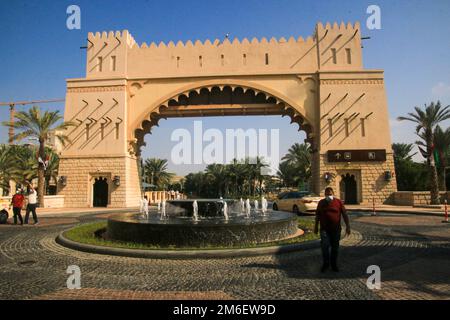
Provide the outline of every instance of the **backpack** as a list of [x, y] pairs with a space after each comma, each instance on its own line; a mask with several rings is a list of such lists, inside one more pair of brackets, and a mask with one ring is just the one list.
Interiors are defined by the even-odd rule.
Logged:
[[0, 211], [0, 224], [6, 224], [8, 219], [9, 215], [8, 211], [5, 209], [4, 209]]

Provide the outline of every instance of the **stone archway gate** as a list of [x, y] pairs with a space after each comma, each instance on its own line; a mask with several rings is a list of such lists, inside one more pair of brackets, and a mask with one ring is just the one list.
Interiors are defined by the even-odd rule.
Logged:
[[139, 149], [143, 144], [143, 137], [161, 118], [191, 116], [263, 115], [272, 114], [287, 115], [305, 131], [313, 150], [312, 189], [319, 194], [327, 185], [339, 189], [339, 175], [347, 170], [358, 171], [360, 176], [358, 195], [359, 202], [386, 202], [396, 189], [395, 176], [388, 180], [386, 172], [394, 172], [387, 107], [382, 70], [364, 70], [362, 63], [360, 24], [328, 24], [317, 23], [313, 36], [305, 38], [223, 40], [151, 44], [137, 44], [129, 32], [89, 33], [87, 41], [86, 78], [68, 79], [64, 120], [76, 123], [67, 133], [73, 142], [62, 151], [59, 175], [65, 177], [65, 183], [58, 186], [58, 193], [65, 195], [65, 207], [91, 207], [90, 198], [90, 177], [101, 175], [114, 177], [108, 207], [136, 207], [140, 194], [140, 180], [138, 176]]

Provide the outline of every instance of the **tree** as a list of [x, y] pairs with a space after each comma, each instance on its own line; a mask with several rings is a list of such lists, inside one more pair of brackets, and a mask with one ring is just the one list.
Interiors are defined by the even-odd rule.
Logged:
[[416, 154], [412, 152], [414, 146], [413, 144], [397, 143], [393, 143], [392, 147], [394, 154], [394, 163], [396, 175], [397, 187], [398, 191], [420, 191], [428, 188], [426, 181], [427, 169], [425, 164], [421, 163], [417, 163], [412, 160], [412, 157]]
[[26, 138], [33, 138], [39, 141], [38, 159], [42, 159], [43, 161], [37, 160], [38, 164], [37, 168], [38, 176], [38, 188], [37, 192], [40, 206], [44, 207], [44, 193], [45, 171], [43, 162], [46, 159], [45, 148], [45, 144], [51, 131], [56, 132], [55, 137], [64, 147], [70, 140], [65, 134], [61, 133], [71, 126], [76, 125], [71, 122], [63, 122], [59, 121], [63, 118], [59, 113], [59, 111], [46, 111], [42, 113], [38, 106], [34, 106], [27, 111], [20, 111], [15, 114], [15, 121], [12, 123], [7, 121], [3, 122], [3, 125], [14, 128], [19, 132], [12, 137], [12, 141], [20, 141]]
[[6, 145], [1, 145], [0, 148], [0, 187], [5, 190], [9, 190], [9, 183], [11, 174], [10, 170], [14, 163], [14, 159], [12, 154], [11, 151], [11, 147]]
[[440, 188], [446, 191], [446, 171], [445, 169], [448, 163], [447, 160], [450, 154], [450, 128], [448, 128], [444, 131], [439, 125], [437, 125], [434, 132], [434, 147], [436, 152], [435, 154], [438, 158], [437, 166], [440, 183]]
[[[287, 162], [283, 166], [283, 170], [287, 171], [286, 170], [290, 171], [293, 175], [293, 179], [296, 186], [303, 184], [308, 182], [311, 176], [311, 149], [309, 144], [302, 144], [296, 143], [291, 146], [287, 154], [281, 159]], [[286, 166], [291, 166], [291, 169], [287, 170]]]
[[29, 184], [38, 177], [38, 164], [36, 160], [37, 150], [33, 150], [32, 146], [22, 145], [14, 145], [9, 148], [11, 148], [11, 152], [14, 162], [10, 168], [11, 175], [10, 176], [11, 179], [23, 187]]
[[167, 171], [167, 163], [168, 163], [167, 159], [150, 158], [145, 160], [144, 167], [144, 175], [146, 182], [155, 185], [160, 189], [161, 189], [170, 184], [172, 178], [175, 174]]
[[279, 164], [279, 167], [277, 171], [277, 175], [281, 181], [282, 186], [287, 187], [295, 187], [296, 185], [296, 181], [295, 176], [296, 172], [296, 168], [286, 161], [284, 161]]
[[229, 178], [226, 168], [223, 164], [218, 164], [214, 163], [207, 166], [205, 171], [206, 177], [211, 187], [211, 191], [213, 191], [215, 197], [225, 196]]
[[46, 153], [49, 157], [48, 163], [45, 172], [45, 193], [49, 195], [49, 191], [50, 183], [53, 181], [56, 186], [57, 182], [59, 166], [59, 157], [53, 149], [47, 148]]
[[414, 146], [413, 144], [401, 143], [394, 143], [393, 142], [392, 147], [394, 154], [394, 160], [399, 160], [412, 161], [412, 157], [418, 152], [412, 153]]
[[427, 163], [429, 170], [430, 184], [431, 204], [439, 204], [439, 188], [437, 171], [433, 157], [434, 141], [434, 131], [436, 126], [441, 122], [450, 118], [450, 105], [442, 108], [439, 100], [437, 103], [431, 102], [431, 104], [425, 106], [424, 110], [418, 107], [415, 107], [415, 113], [408, 113], [408, 116], [404, 117], [405, 116], [398, 117], [398, 121], [409, 121], [416, 124], [416, 134], [423, 140], [415, 142], [418, 144], [426, 148]]

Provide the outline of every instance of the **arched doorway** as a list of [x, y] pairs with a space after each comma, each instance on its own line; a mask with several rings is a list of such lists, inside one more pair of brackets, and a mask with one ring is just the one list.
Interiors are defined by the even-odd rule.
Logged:
[[347, 173], [347, 174], [340, 176], [342, 177], [340, 189], [343, 191], [343, 199], [346, 205], [347, 204], [356, 204], [358, 203], [357, 196], [357, 185], [355, 175]]
[[93, 207], [107, 207], [108, 203], [108, 183], [106, 178], [98, 177], [100, 178], [95, 178], [95, 181], [93, 187]]

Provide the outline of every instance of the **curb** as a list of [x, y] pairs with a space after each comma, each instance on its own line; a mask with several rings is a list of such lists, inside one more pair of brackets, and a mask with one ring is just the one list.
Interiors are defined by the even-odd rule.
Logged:
[[[434, 212], [414, 211], [395, 211], [387, 209], [376, 209], [376, 212], [383, 213], [389, 213], [393, 214], [406, 215], [410, 214], [426, 216], [433, 216], [438, 217], [443, 216], [443, 213]], [[372, 213], [373, 209], [366, 208], [362, 209], [355, 209], [351, 208], [353, 209], [347, 209], [347, 211], [352, 212], [368, 212]]]
[[71, 249], [90, 253], [137, 258], [158, 259], [180, 259], [203, 258], [227, 258], [248, 257], [262, 255], [274, 255], [297, 251], [313, 249], [320, 247], [320, 240], [310, 240], [303, 243], [276, 246], [260, 248], [236, 249], [202, 250], [152, 250], [136, 249], [116, 248], [79, 243], [66, 238], [63, 231], [56, 237], [55, 241], [60, 245]]
[[70, 215], [78, 214], [82, 214], [79, 216], [94, 215], [101, 214], [105, 214], [112, 213], [110, 214], [121, 213], [126, 213], [132, 211], [137, 211], [140, 209], [138, 208], [124, 208], [122, 209], [108, 209], [110, 210], [101, 209], [93, 211], [79, 212], [81, 211], [70, 211], [62, 213], [63, 212], [56, 213], [50, 212], [52, 213], [41, 213], [42, 218], [43, 217], [62, 217]]

